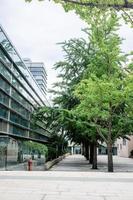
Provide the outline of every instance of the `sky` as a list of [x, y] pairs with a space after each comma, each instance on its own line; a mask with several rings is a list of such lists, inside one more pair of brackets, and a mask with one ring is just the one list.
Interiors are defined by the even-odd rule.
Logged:
[[[13, 43], [22, 58], [30, 58], [34, 62], [39, 61], [44, 62], [48, 76], [48, 88], [52, 88], [52, 83], [56, 81], [56, 76], [57, 74], [53, 68], [53, 65], [58, 61], [63, 59], [63, 53], [60, 45], [57, 45], [57, 43], [62, 42], [71, 38], [85, 37], [85, 34], [80, 30], [85, 28], [86, 24], [72, 11], [67, 13], [64, 10], [60, 5], [50, 1], [40, 2], [35, 0], [31, 3], [27, 3], [23, 0], [0, 0], [0, 23]], [[126, 52], [133, 49], [133, 28], [132, 30], [127, 26], [123, 26], [120, 31], [121, 38], [127, 38], [123, 42], [122, 50]]]

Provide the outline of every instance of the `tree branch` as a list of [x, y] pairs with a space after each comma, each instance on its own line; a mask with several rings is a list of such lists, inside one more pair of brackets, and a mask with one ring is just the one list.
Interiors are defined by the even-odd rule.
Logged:
[[99, 135], [106, 143], [106, 145], [108, 141], [107, 140], [103, 134], [102, 133], [98, 125], [97, 124], [97, 119], [94, 119], [95, 125], [96, 123], [96, 128], [97, 132]]
[[103, 8], [104, 7], [108, 7], [121, 10], [123, 8], [133, 9], [133, 3], [130, 3], [126, 0], [124, 0], [123, 4], [117, 4], [103, 3], [97, 3], [89, 2], [85, 2], [74, 0], [61, 0], [64, 1], [66, 3], [70, 3], [82, 6], [95, 7]]
[[131, 16], [130, 17], [130, 13], [129, 15], [125, 10], [126, 9], [121, 9], [125, 15], [124, 17], [123, 13], [122, 15], [124, 19], [126, 15], [127, 19], [128, 18], [132, 25], [133, 25], [133, 20]]

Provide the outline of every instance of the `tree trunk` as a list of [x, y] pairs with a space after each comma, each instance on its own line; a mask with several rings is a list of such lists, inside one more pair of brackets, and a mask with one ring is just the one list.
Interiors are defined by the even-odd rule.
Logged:
[[94, 144], [92, 142], [90, 145], [90, 157], [89, 155], [90, 159], [90, 164], [94, 163], [93, 162], [93, 158], [94, 150], [94, 146], [93, 148]]
[[108, 172], [113, 172], [114, 171], [113, 168], [113, 157], [112, 150], [112, 146], [111, 142], [108, 142], [107, 148], [108, 150]]
[[111, 102], [109, 103], [110, 109], [110, 115], [108, 127], [109, 128], [108, 131], [109, 129], [108, 136], [107, 148], [108, 150], [108, 172], [113, 172], [113, 161], [112, 146], [112, 103]]
[[90, 163], [90, 144], [88, 144], [88, 159]]
[[82, 150], [82, 155], [85, 156], [85, 143], [83, 143]]
[[93, 145], [93, 158], [92, 169], [97, 169], [97, 145], [96, 141]]
[[85, 145], [85, 156], [88, 161], [89, 159], [89, 144], [87, 142]]
[[84, 155], [84, 145], [85, 144], [81, 143], [81, 155]]

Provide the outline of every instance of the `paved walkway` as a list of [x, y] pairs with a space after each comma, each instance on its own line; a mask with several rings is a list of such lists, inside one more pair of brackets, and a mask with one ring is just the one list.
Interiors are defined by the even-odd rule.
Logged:
[[[50, 170], [53, 171], [73, 171], [96, 172], [94, 171], [101, 172], [107, 172], [107, 156], [98, 156], [98, 170], [92, 170], [91, 167], [92, 167], [89, 163], [83, 156], [79, 155], [73, 155], [68, 157], [56, 165]], [[114, 161], [114, 171], [117, 172], [133, 172], [133, 159], [129, 158], [124, 158], [115, 156], [113, 157]], [[9, 166], [7, 167], [7, 171], [26, 171], [27, 169], [27, 163], [23, 163], [21, 164]], [[33, 171], [44, 171], [44, 164], [38, 165], [34, 164], [32, 168]], [[0, 168], [0, 171], [4, 171], [6, 169], [4, 168]]]
[[[72, 155], [63, 160], [52, 168], [51, 171], [78, 171], [91, 172], [95, 171], [100, 172], [107, 172], [107, 157], [106, 155], [102, 156], [98, 156], [98, 168], [97, 170], [93, 170], [91, 169], [92, 165], [89, 164], [89, 163], [83, 156], [79, 155]], [[114, 164], [114, 171], [117, 172], [133, 172], [133, 159], [131, 158], [124, 158], [116, 156], [113, 156]]]
[[[88, 162], [82, 157], [78, 155], [70, 156], [51, 169], [51, 171], [43, 171], [38, 172], [34, 171], [27, 172], [25, 171], [0, 171], [0, 200], [133, 200], [133, 173], [118, 173], [120, 172], [110, 173], [97, 171], [95, 172], [92, 170], [87, 171], [89, 167], [88, 166]], [[99, 157], [101, 161], [101, 165], [104, 164], [106, 156], [102, 157]], [[133, 160], [125, 160], [128, 164], [132, 165]], [[117, 165], [117, 157], [115, 157], [116, 161], [115, 162]], [[124, 159], [120, 161], [123, 163]]]
[[18, 172], [12, 171], [13, 172], [6, 171], [8, 172], [0, 172], [0, 200], [133, 200], [133, 173], [109, 173], [97, 172], [93, 173], [89, 172], [80, 172], [72, 171], [74, 172], [69, 171], [65, 172], [64, 171], [60, 172], [56, 171], [32, 172], [26, 172], [22, 171]]

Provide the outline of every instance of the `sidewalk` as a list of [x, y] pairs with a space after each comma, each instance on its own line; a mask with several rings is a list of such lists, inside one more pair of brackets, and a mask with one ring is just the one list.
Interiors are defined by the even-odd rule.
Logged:
[[[96, 170], [92, 170], [91, 167], [93, 166], [88, 163], [90, 162], [86, 160], [83, 156], [79, 155], [72, 155], [67, 157], [64, 159], [56, 165], [55, 165], [49, 170], [54, 171], [70, 171], [89, 172], [107, 172], [107, 157], [106, 155], [102, 156], [98, 156], [98, 169]], [[121, 157], [113, 156], [114, 164], [114, 171], [117, 172], [133, 172], [133, 159], [131, 158], [125, 158]], [[7, 171], [27, 171], [27, 163], [23, 163], [19, 164], [10, 166], [7, 166]], [[40, 164], [42, 165], [33, 165], [32, 170], [35, 171], [44, 171], [44, 164]], [[5, 171], [5, 168], [0, 168], [0, 171]]]
[[23, 171], [19, 172], [11, 171], [0, 172], [0, 200], [133, 200], [133, 173], [115, 173], [93, 172], [59, 171], [54, 171], [34, 172], [36, 171], [29, 172]]
[[[90, 162], [86, 160], [83, 156], [79, 155], [72, 155], [68, 157], [60, 162], [56, 165], [52, 167], [51, 171], [73, 171], [96, 172], [94, 171], [101, 172], [107, 172], [107, 156], [105, 155], [101, 156], [98, 156], [98, 169], [96, 170], [92, 170], [91, 167], [93, 166], [88, 163]], [[131, 158], [126, 158], [115, 156], [113, 156], [114, 166], [114, 171], [117, 172], [133, 172], [133, 159]]]
[[[88, 160], [87, 162], [82, 155], [73, 155], [67, 157], [62, 161], [56, 165], [49, 171], [4, 171], [0, 171], [0, 200], [133, 200], [133, 173], [118, 172], [110, 173], [104, 172], [100, 172], [100, 169], [95, 171], [91, 169], [91, 165], [88, 164]], [[133, 160], [114, 157], [116, 168], [118, 163], [120, 167], [118, 169], [127, 170], [130, 165], [130, 170], [133, 169]], [[98, 157], [100, 164], [102, 170], [106, 163], [106, 156]]]

